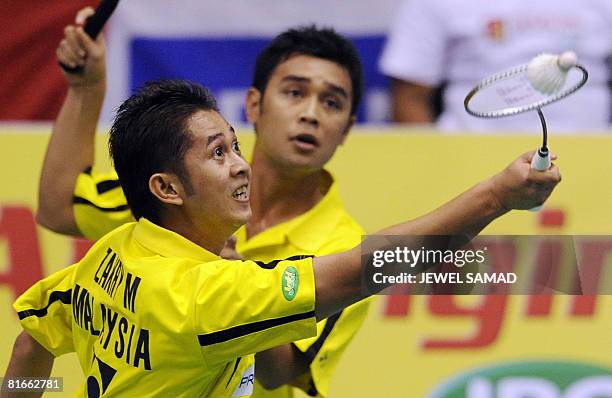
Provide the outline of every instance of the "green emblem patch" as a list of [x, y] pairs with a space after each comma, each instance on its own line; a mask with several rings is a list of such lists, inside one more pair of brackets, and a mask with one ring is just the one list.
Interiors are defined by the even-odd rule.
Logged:
[[288, 266], [283, 272], [282, 281], [282, 291], [284, 296], [286, 300], [291, 301], [295, 298], [299, 287], [299, 276], [298, 272], [296, 268], [292, 266]]

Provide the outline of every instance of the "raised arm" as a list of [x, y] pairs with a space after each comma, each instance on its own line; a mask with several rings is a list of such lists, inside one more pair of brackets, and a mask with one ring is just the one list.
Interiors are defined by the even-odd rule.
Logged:
[[69, 66], [83, 66], [83, 72], [78, 74], [63, 73], [68, 83], [68, 92], [54, 125], [41, 173], [37, 219], [40, 224], [56, 232], [73, 235], [81, 235], [74, 218], [72, 204], [74, 188], [77, 177], [82, 171], [93, 164], [95, 134], [106, 90], [105, 46], [102, 34], [94, 42], [83, 30], [82, 25], [87, 17], [93, 13], [93, 8], [87, 7], [77, 14], [76, 25], [68, 25], [64, 31], [64, 37], [56, 51], [58, 61]]
[[[375, 235], [395, 235], [401, 237], [401, 244], [410, 247], [420, 248], [422, 244], [428, 244], [417, 236], [436, 235], [464, 235], [471, 239], [492, 221], [512, 209], [530, 209], [543, 203], [561, 179], [558, 168], [554, 165], [544, 173], [532, 170], [529, 164], [533, 153], [526, 153], [516, 160], [500, 173], [482, 182], [430, 213], [411, 221], [399, 224], [380, 231]], [[316, 303], [315, 312], [318, 319], [322, 319], [367, 296], [362, 284], [362, 256], [384, 247], [375, 247], [366, 240], [363, 244], [347, 252], [313, 259], [316, 288]], [[387, 286], [379, 285], [380, 290]]]

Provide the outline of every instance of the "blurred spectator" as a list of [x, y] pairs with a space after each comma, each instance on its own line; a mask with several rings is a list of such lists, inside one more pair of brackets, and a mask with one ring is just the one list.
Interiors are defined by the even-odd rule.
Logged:
[[[537, 115], [529, 113], [493, 121], [475, 118], [466, 113], [463, 107], [463, 99], [472, 87], [484, 77], [522, 63], [543, 52], [557, 53], [572, 49], [578, 54], [579, 62], [586, 67], [590, 74], [588, 83], [581, 90], [562, 101], [546, 107], [544, 112], [553, 130], [609, 130], [611, 105], [608, 81], [610, 75], [606, 59], [612, 52], [612, 0], [540, 0], [533, 2], [522, 0], [470, 0], [459, 2], [452, 0], [402, 0], [389, 34], [380, 62], [381, 71], [391, 78], [393, 120], [397, 122], [422, 123], [437, 122], [439, 128], [447, 130], [538, 130], [539, 126]], [[442, 112], [437, 119], [432, 106], [435, 89], [447, 81], [443, 95]]]

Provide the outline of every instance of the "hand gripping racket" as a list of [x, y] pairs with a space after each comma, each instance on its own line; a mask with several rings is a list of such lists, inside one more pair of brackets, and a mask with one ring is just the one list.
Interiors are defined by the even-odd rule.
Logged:
[[[536, 170], [547, 170], [551, 165], [550, 155], [547, 143], [548, 136], [545, 118], [540, 108], [562, 99], [575, 92], [585, 84], [588, 78], [588, 73], [586, 69], [577, 63], [576, 55], [572, 52], [565, 52], [559, 55], [549, 54], [541, 54], [528, 63], [491, 76], [482, 81], [468, 93], [464, 101], [465, 110], [473, 116], [483, 118], [496, 118], [510, 116], [529, 111], [536, 110], [541, 121], [543, 133], [543, 143], [533, 156], [531, 167]], [[530, 210], [535, 212], [543, 206], [538, 206]]]
[[[84, 30], [94, 41], [103, 28], [105, 24], [112, 14], [120, 0], [102, 0], [96, 9], [93, 15], [87, 18], [84, 26]], [[70, 67], [61, 63], [60, 64], [61, 68], [69, 73], [81, 73], [84, 68], [80, 66], [74, 67]]]

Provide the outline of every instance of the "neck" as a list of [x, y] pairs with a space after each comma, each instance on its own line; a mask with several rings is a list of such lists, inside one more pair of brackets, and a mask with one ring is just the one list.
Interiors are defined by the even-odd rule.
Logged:
[[255, 148], [252, 163], [252, 172], [250, 197], [252, 213], [251, 219], [247, 224], [247, 237], [251, 237], [268, 228], [296, 217], [306, 212], [316, 205], [324, 196], [332, 182], [330, 175], [322, 169], [314, 170], [298, 170], [274, 164]]
[[234, 233], [237, 228], [230, 229], [226, 226], [225, 230], [222, 228], [215, 228], [214, 223], [209, 220], [204, 221], [181, 214], [168, 215], [167, 217], [162, 217], [161, 226], [167, 229], [179, 234], [192, 242], [214, 254], [219, 255], [224, 246], [227, 239]]

